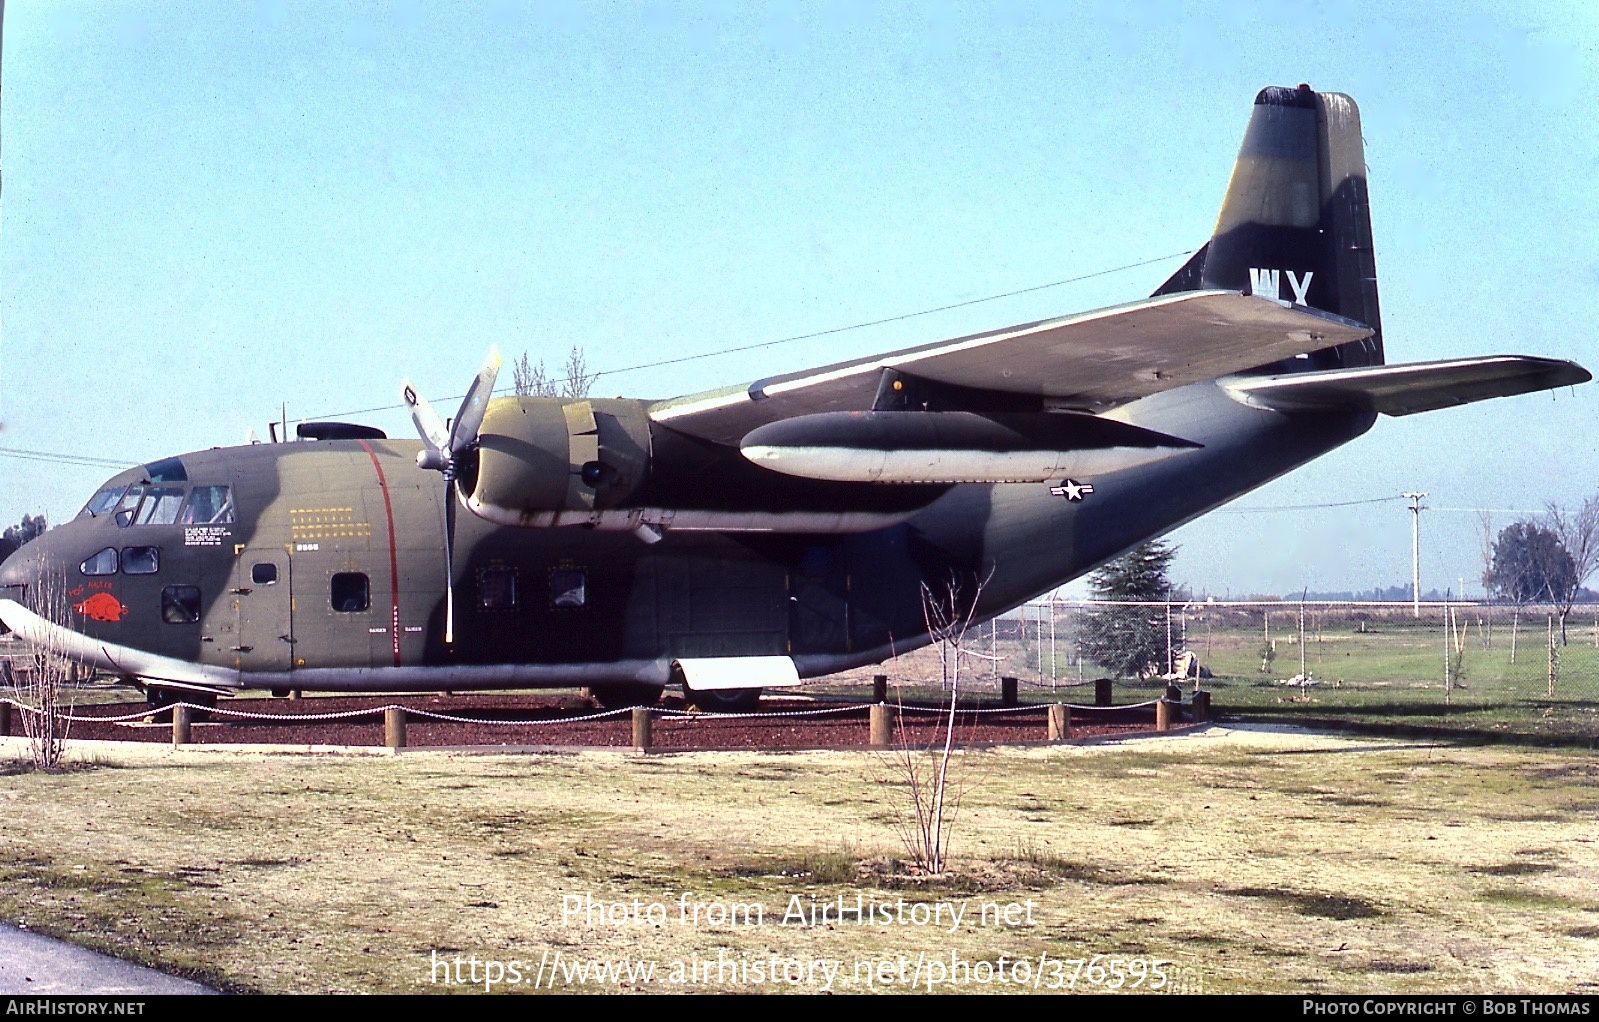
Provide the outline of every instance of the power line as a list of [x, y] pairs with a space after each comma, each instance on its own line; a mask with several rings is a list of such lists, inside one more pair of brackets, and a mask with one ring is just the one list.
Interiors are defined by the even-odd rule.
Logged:
[[1212, 514], [1248, 514], [1262, 512], [1276, 512], [1312, 510], [1384, 503], [1406, 499], [1398, 495], [1392, 496], [1335, 502], [1295, 505], [1246, 507], [1220, 509]]
[[6, 457], [15, 459], [57, 463], [90, 467], [101, 467], [124, 468], [129, 467], [137, 462], [62, 453], [0, 447], [0, 457]]

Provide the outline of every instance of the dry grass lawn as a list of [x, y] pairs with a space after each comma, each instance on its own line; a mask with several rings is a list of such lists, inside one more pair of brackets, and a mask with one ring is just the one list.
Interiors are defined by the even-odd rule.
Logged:
[[[556, 980], [556, 989], [790, 989], [728, 978], [672, 985], [673, 964], [723, 960], [841, 962], [832, 989], [865, 989], [860, 963], [894, 960], [887, 989], [928, 981], [953, 962], [982, 963], [967, 989], [1008, 989], [974, 978], [1021, 957], [1045, 989], [1075, 975], [1078, 990], [1115, 980], [1071, 964], [1101, 954], [1136, 972], [1160, 958], [1172, 989], [1212, 992], [1599, 992], [1599, 764], [1582, 752], [1434, 745], [1217, 729], [1184, 738], [1106, 746], [977, 751], [959, 768], [966, 792], [955, 835], [956, 874], [933, 882], [907, 875], [894, 821], [905, 795], [891, 761], [865, 753], [719, 753], [640, 758], [620, 753], [514, 756], [411, 752], [397, 757], [80, 749], [91, 764], [64, 774], [12, 771], [0, 780], [0, 918], [235, 990], [412, 992], [443, 989], [434, 961], [516, 961], [530, 980], [539, 962], [654, 961], [655, 979]], [[967, 911], [956, 927], [903, 923], [784, 925], [783, 912], [792, 897], [945, 904]], [[588, 894], [603, 901], [663, 905], [665, 923], [563, 919], [563, 898]], [[685, 891], [688, 905], [761, 905], [762, 926], [679, 921]], [[1033, 901], [1033, 925], [975, 919], [984, 902], [1022, 905]], [[822, 989], [825, 974], [813, 965], [797, 989]]]

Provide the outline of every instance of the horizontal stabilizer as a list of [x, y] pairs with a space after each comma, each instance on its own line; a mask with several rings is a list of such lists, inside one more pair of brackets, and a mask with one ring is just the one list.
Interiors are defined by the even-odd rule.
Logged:
[[1039, 482], [1066, 476], [1096, 476], [1152, 462], [1200, 446], [1189, 441], [1125, 423], [1080, 413], [980, 414], [965, 412], [821, 412], [778, 421], [754, 430], [740, 443], [743, 455], [759, 466], [794, 476], [830, 481], [910, 484]]
[[1398, 417], [1491, 398], [1510, 396], [1587, 382], [1593, 377], [1586, 369], [1570, 361], [1524, 356], [1493, 356], [1485, 357], [1322, 371], [1237, 379], [1226, 384], [1228, 390], [1247, 403], [1284, 411], [1363, 408]]

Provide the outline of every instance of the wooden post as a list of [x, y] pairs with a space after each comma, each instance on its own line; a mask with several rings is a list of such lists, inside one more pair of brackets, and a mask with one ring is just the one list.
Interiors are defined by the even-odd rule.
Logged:
[[1177, 705], [1167, 699], [1162, 699], [1156, 702], [1156, 732], [1168, 732], [1172, 726], [1174, 714], [1177, 710]]
[[886, 702], [887, 696], [887, 690], [888, 676], [884, 674], [877, 674], [872, 677], [873, 689], [872, 701], [875, 703], [882, 703]]
[[7, 736], [10, 734], [10, 726], [12, 710], [12, 706], [10, 702], [6, 701], [0, 701], [0, 737]]
[[1192, 703], [1192, 714], [1194, 722], [1199, 723], [1208, 722], [1210, 718], [1210, 711], [1211, 693], [1207, 690], [1199, 690], [1194, 693]]
[[172, 709], [172, 740], [175, 748], [190, 743], [190, 731], [191, 709], [187, 704], [177, 704]]
[[1063, 741], [1070, 738], [1070, 707], [1064, 704], [1053, 704], [1048, 707], [1047, 730], [1048, 741]]
[[1168, 700], [1181, 703], [1183, 698], [1181, 687], [1174, 683], [1169, 683], [1166, 689], [1165, 698]]
[[1018, 679], [1014, 677], [1001, 677], [1001, 702], [1003, 707], [1014, 707], [1018, 705]]
[[1548, 634], [1547, 643], [1547, 697], [1554, 698], [1558, 657], [1556, 645], [1552, 614], [1547, 619]]
[[1094, 681], [1095, 701], [1094, 705], [1100, 707], [1107, 707], [1112, 705], [1112, 680], [1108, 678], [1101, 678]]
[[869, 742], [872, 747], [889, 747], [892, 743], [892, 728], [891, 707], [885, 702], [878, 702], [870, 707], [869, 716]]
[[404, 707], [390, 706], [384, 709], [385, 744], [388, 749], [396, 751], [406, 746], [406, 733], [407, 715]]
[[634, 706], [631, 711], [633, 749], [639, 752], [646, 752], [650, 750], [652, 742], [652, 730], [653, 712], [650, 707]]

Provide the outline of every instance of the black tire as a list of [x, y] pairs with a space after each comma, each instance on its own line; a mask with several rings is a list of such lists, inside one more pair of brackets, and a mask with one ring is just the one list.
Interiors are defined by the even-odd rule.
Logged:
[[685, 684], [685, 700], [703, 712], [716, 713], [746, 713], [758, 710], [763, 690], [759, 688], [701, 691], [692, 689]]
[[648, 707], [656, 704], [663, 692], [663, 687], [646, 683], [621, 683], [588, 687], [588, 694], [605, 710], [614, 710], [633, 707]]
[[[213, 694], [154, 686], [147, 686], [145, 690], [147, 703], [152, 711], [166, 711], [178, 703], [186, 703], [194, 706], [214, 708], [217, 702], [217, 696]], [[209, 721], [209, 714], [203, 709], [193, 709], [191, 713], [191, 722]]]

